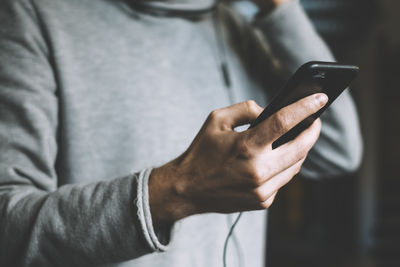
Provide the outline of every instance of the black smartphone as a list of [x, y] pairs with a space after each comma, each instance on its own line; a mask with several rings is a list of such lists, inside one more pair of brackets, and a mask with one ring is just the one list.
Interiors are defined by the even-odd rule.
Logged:
[[328, 62], [311, 61], [302, 65], [286, 83], [284, 87], [279, 90], [270, 103], [259, 116], [255, 121], [251, 123], [250, 128], [254, 127], [261, 122], [282, 108], [291, 104], [303, 98], [316, 93], [325, 93], [329, 99], [328, 103], [316, 113], [305, 119], [275, 141], [272, 145], [273, 149], [293, 139], [310, 126], [351, 83], [358, 73], [359, 67], [352, 65], [343, 65], [338, 63]]

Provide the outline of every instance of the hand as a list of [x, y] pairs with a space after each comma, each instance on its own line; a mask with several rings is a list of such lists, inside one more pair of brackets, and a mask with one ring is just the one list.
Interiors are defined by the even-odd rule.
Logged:
[[259, 8], [261, 13], [267, 13], [271, 11], [280, 5], [290, 1], [292, 0], [252, 0], [252, 2], [256, 4]]
[[272, 143], [299, 122], [313, 114], [326, 104], [327, 96], [323, 94], [314, 94], [282, 109], [255, 127], [241, 133], [234, 131], [234, 127], [250, 123], [256, 119], [263, 109], [253, 101], [244, 102], [213, 111], [210, 115], [187, 151], [174, 161], [152, 171], [149, 182], [150, 207], [154, 225], [170, 223], [193, 214], [209, 212], [227, 213], [261, 209], [266, 209], [271, 205], [278, 190], [292, 179], [299, 171], [309, 151], [319, 137], [321, 123], [319, 119], [292, 141], [272, 150]]

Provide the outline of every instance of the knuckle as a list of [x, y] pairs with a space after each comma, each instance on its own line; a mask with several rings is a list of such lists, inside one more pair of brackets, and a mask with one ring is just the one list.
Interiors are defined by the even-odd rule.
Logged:
[[275, 133], [282, 134], [288, 131], [289, 130], [288, 121], [287, 115], [281, 112], [278, 112], [273, 115], [271, 127], [273, 128], [271, 130]]
[[268, 199], [263, 202], [260, 203], [260, 208], [265, 209], [266, 209], [270, 208], [274, 201], [274, 200], [272, 197]]
[[301, 170], [302, 164], [299, 164], [296, 168], [294, 175], [295, 175], [299, 174]]
[[303, 149], [299, 151], [298, 151], [296, 155], [296, 162], [297, 162], [306, 157], [307, 154], [307, 150]]
[[301, 163], [300, 161], [296, 169], [296, 176], [299, 172], [300, 174], [300, 172], [302, 168], [302, 166], [304, 162], [305, 158], [304, 157], [301, 161]]
[[221, 109], [215, 109], [217, 110], [213, 110], [209, 115], [209, 120], [214, 121], [218, 121], [220, 120], [222, 116], [222, 112]]
[[256, 115], [258, 115], [259, 111], [259, 110], [258, 106], [254, 100], [248, 100], [244, 102], [246, 106], [249, 113]]
[[257, 188], [253, 190], [252, 195], [254, 200], [258, 203], [263, 203], [268, 199], [264, 192], [259, 188]]
[[273, 197], [271, 197], [267, 200], [265, 202], [268, 207], [270, 207], [273, 203], [275, 199], [274, 195]]
[[254, 157], [254, 153], [252, 148], [249, 143], [245, 138], [242, 138], [238, 140], [236, 144], [236, 153], [238, 156], [238, 158], [248, 160], [253, 158]]
[[265, 206], [266, 204], [267, 208], [271, 207], [275, 200], [276, 196], [278, 192], [279, 191], [275, 191], [271, 196], [272, 197], [269, 197], [265, 202]]
[[263, 180], [260, 174], [256, 172], [255, 173], [251, 175], [251, 185], [252, 185], [256, 187], [261, 186], [263, 182]]
[[258, 187], [262, 185], [263, 183], [263, 172], [258, 168], [253, 166], [253, 167], [250, 168], [248, 176], [250, 181], [250, 185], [255, 186], [253, 187]]
[[317, 100], [313, 94], [302, 101], [300, 106], [306, 113], [311, 115], [311, 114], [316, 112], [320, 108]]
[[297, 162], [301, 160], [307, 156], [308, 150], [309, 150], [307, 145], [304, 143], [300, 143], [295, 150], [294, 155], [294, 161]]

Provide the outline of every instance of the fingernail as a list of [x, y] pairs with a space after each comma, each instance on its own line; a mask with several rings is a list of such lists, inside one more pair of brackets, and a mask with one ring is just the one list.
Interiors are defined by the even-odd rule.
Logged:
[[328, 98], [326, 94], [321, 93], [317, 93], [319, 94], [316, 94], [316, 101], [318, 105], [318, 106], [322, 107], [323, 106], [328, 102]]

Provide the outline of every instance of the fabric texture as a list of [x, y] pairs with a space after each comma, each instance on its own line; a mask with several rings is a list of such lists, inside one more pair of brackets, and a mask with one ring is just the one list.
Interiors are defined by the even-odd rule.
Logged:
[[[193, 21], [180, 18], [161, 18], [135, 11], [127, 2], [115, 0], [0, 0], [0, 266], [210, 266], [221, 266], [223, 243], [235, 215], [207, 214], [192, 216], [175, 223], [172, 229], [153, 229], [148, 201], [147, 182], [152, 169], [180, 155], [190, 144], [210, 111], [231, 104], [219, 67], [219, 52], [212, 21], [208, 19]], [[329, 50], [315, 32], [297, 1], [293, 1], [280, 7], [267, 17], [259, 19], [252, 24], [240, 16], [240, 12], [226, 5], [220, 7], [227, 59], [232, 81], [232, 91], [236, 102], [253, 98], [263, 107], [275, 89], [268, 86], [268, 68], [272, 55], [289, 76], [298, 66], [310, 60], [333, 60]], [[346, 92], [324, 114], [321, 136], [302, 170], [308, 176], [315, 178], [354, 170], [360, 162], [362, 148], [357, 116], [350, 94]], [[228, 264], [233, 267], [240, 259], [248, 266], [264, 266], [266, 211], [244, 213], [235, 231], [235, 237], [241, 244], [229, 248]]]
[[159, 238], [155, 232], [153, 226], [149, 203], [148, 184], [149, 177], [152, 169], [145, 169], [140, 171], [138, 175], [138, 179], [137, 194], [136, 204], [138, 208], [138, 216], [142, 229], [143, 234], [147, 242], [153, 251], [164, 251], [168, 248], [163, 244], [161, 244]]

